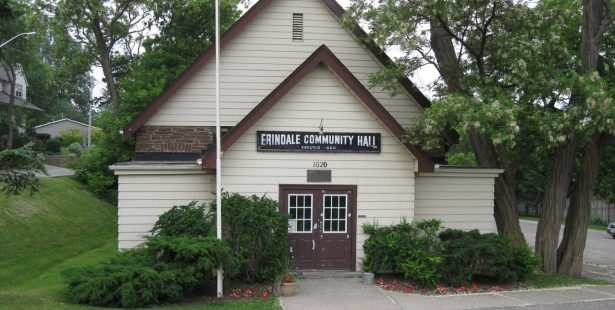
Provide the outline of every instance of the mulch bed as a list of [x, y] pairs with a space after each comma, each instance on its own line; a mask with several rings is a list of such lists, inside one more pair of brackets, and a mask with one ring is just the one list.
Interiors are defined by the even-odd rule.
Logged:
[[376, 282], [375, 284], [385, 290], [399, 292], [409, 294], [416, 294], [432, 296], [449, 295], [457, 295], [506, 291], [511, 291], [527, 289], [528, 285], [524, 283], [509, 285], [501, 285], [489, 278], [484, 278], [474, 279], [475, 281], [468, 285], [462, 285], [458, 287], [447, 286], [439, 284], [434, 288], [425, 288], [410, 280], [404, 279], [401, 275], [391, 274], [378, 274], [376, 277]]
[[[246, 300], [263, 298], [267, 298], [275, 295], [272, 283], [267, 284], [265, 283], [249, 284], [238, 282], [232, 282], [230, 283], [225, 283], [223, 300]], [[183, 300], [180, 304], [196, 304], [206, 302], [217, 301], [215, 284], [212, 286], [197, 290]]]

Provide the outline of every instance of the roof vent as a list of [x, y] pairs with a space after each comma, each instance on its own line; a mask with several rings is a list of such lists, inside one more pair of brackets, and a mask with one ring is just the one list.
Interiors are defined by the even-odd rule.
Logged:
[[293, 13], [292, 37], [292, 40], [298, 42], [302, 42], [303, 40], [303, 13]]

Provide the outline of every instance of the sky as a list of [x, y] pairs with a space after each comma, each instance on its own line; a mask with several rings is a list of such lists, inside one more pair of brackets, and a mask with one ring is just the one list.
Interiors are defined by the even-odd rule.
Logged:
[[[436, 70], [433, 66], [429, 65], [430, 66], [425, 66], [418, 70], [413, 76], [409, 77], [412, 82], [429, 98], [433, 97], [433, 92], [428, 87], [428, 85], [434, 82], [438, 78], [438, 74]], [[102, 69], [98, 66], [94, 66], [92, 69], [92, 73], [95, 80], [94, 94], [95, 98], [101, 96], [106, 86], [103, 81], [103, 76]], [[389, 48], [386, 53], [393, 59], [401, 54]], [[342, 7], [347, 8], [350, 4], [350, 0], [336, 0]], [[254, 0], [250, 0], [251, 5], [257, 2]]]

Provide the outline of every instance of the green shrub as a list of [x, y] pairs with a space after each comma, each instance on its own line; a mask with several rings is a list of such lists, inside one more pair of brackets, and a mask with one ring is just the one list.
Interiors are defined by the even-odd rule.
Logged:
[[61, 149], [61, 148], [64, 144], [64, 140], [60, 137], [55, 137], [57, 138], [50, 139], [46, 141], [47, 151], [51, 153], [56, 154], [60, 153]]
[[175, 206], [160, 216], [157, 222], [153, 225], [152, 233], [157, 236], [215, 236], [216, 223], [215, 214], [209, 211], [209, 207], [204, 204], [198, 206], [194, 200], [190, 204], [182, 206]]
[[[224, 238], [229, 244], [234, 253], [239, 256], [241, 262], [237, 277], [245, 281], [250, 282], [273, 280], [286, 264], [287, 254], [287, 246], [288, 216], [280, 212], [278, 203], [274, 200], [264, 197], [252, 196], [248, 197], [237, 194], [222, 193], [222, 214]], [[216, 209], [215, 201], [210, 206], [212, 211]]]
[[365, 241], [364, 246], [365, 257], [361, 265], [365, 271], [376, 272], [388, 272], [403, 273], [405, 277], [410, 278], [427, 287], [434, 286], [439, 278], [439, 267], [442, 260], [440, 242], [437, 235], [442, 223], [437, 220], [415, 221], [411, 224], [403, 219], [399, 225], [378, 227], [374, 224], [363, 224], [363, 232], [369, 235], [369, 239]]
[[69, 151], [74, 154], [79, 155], [81, 155], [83, 148], [79, 142], [72, 142], [68, 147]]
[[473, 277], [480, 276], [493, 278], [502, 283], [511, 283], [525, 280], [533, 271], [539, 261], [527, 245], [521, 246], [514, 245], [510, 239], [493, 234], [480, 234], [478, 230], [466, 231], [448, 229], [442, 232], [439, 236], [443, 243], [442, 279], [452, 285], [468, 284]]
[[117, 194], [117, 184], [115, 175], [108, 167], [112, 165], [121, 162], [129, 161], [132, 157], [134, 152], [134, 139], [125, 139], [117, 133], [126, 123], [129, 120], [119, 116], [110, 109], [101, 113], [100, 120], [100, 124], [104, 130], [103, 135], [93, 140], [94, 144], [89, 147], [83, 152], [79, 161], [68, 166], [75, 171], [75, 176], [79, 182], [85, 184], [88, 189], [96, 195], [115, 205]]
[[[224, 241], [229, 244], [239, 264], [237, 278], [247, 282], [253, 282], [273, 280], [286, 264], [287, 230], [288, 216], [278, 211], [279, 207], [277, 201], [264, 197], [252, 196], [248, 197], [237, 194], [222, 193], [222, 212], [223, 234]], [[215, 217], [216, 205], [215, 201], [207, 205], [198, 205], [194, 202], [184, 206], [176, 206], [161, 215], [151, 231], [156, 236], [214, 236], [216, 232], [216, 226]], [[225, 275], [230, 277], [230, 273], [225, 270]]]
[[79, 143], [83, 142], [83, 138], [82, 133], [79, 129], [69, 129], [65, 130], [60, 131], [60, 138], [61, 136], [64, 142], [63, 146], [68, 146], [74, 143]]
[[213, 281], [214, 269], [220, 265], [229, 270], [234, 270], [233, 259], [229, 247], [223, 242], [211, 237], [173, 237], [165, 236], [149, 238], [142, 248], [121, 253], [118, 256], [96, 266], [66, 270], [63, 274], [68, 284], [67, 299], [71, 302], [98, 306], [131, 308], [172, 303], [178, 301], [200, 284]]

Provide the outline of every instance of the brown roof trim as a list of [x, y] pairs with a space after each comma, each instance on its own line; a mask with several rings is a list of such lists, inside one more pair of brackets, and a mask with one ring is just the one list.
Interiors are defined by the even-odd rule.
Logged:
[[[144, 125], [147, 121], [160, 107], [166, 101], [185, 83], [215, 56], [215, 46], [212, 45], [196, 60], [153, 101], [124, 128], [123, 133], [124, 137], [128, 137], [135, 133], [138, 129]], [[246, 27], [256, 17], [271, 3], [271, 0], [260, 0], [226, 31], [223, 34], [221, 38], [221, 46], [224, 47]], [[355, 27], [353, 32], [373, 55], [384, 65], [388, 65], [393, 63], [386, 53], [371, 40], [368, 39], [368, 35], [359, 27]], [[411, 81], [407, 78], [401, 78], [398, 83], [425, 109], [431, 105], [429, 101]], [[335, 0], [321, 0], [332, 13], [339, 18], [346, 12]]]
[[[352, 30], [353, 34], [360, 39], [365, 46], [382, 64], [386, 66], [394, 64], [394, 63], [384, 50], [377, 45], [374, 41], [370, 39], [367, 33], [360, 27], [357, 24]], [[424, 108], [427, 108], [431, 106], [430, 102], [424, 95], [407, 77], [398, 79], [399, 84]], [[340, 18], [345, 14], [345, 11], [341, 5], [334, 0], [321, 0], [329, 9], [334, 15]]]
[[[353, 33], [364, 45], [384, 66], [388, 66], [394, 64], [392, 60], [383, 49], [379, 47], [359, 25], [355, 25], [352, 30]], [[406, 77], [398, 79], [398, 83], [414, 98], [421, 107], [428, 108], [432, 105], [429, 99]], [[345, 11], [341, 5], [334, 0], [321, 0], [329, 9], [334, 15], [340, 18], [345, 14]], [[453, 130], [446, 130], [445, 135], [449, 143], [454, 144], [458, 143], [459, 139], [459, 134]]]
[[[221, 142], [223, 151], [227, 150], [236, 141], [265, 114], [300, 81], [309, 73], [321, 63], [327, 65], [355, 94], [371, 111], [393, 134], [399, 138], [403, 135], [404, 129], [393, 117], [344, 65], [331, 51], [328, 47], [322, 45], [279, 85], [260, 103], [230, 131], [225, 135]], [[419, 164], [418, 168], [419, 172], [432, 172], [434, 168], [434, 163], [430, 157], [422, 150], [408, 143], [403, 143], [406, 147], [417, 159]], [[210, 149], [208, 153], [204, 155], [202, 160], [204, 168], [215, 168], [215, 147]]]
[[[215, 45], [212, 44], [191, 64], [154, 100], [128, 124], [124, 127], [123, 136], [126, 138], [132, 135], [145, 124], [158, 109], [172, 96], [206, 64], [215, 57]], [[267, 7], [272, 0], [260, 0], [254, 5], [226, 31], [222, 35], [220, 39], [222, 49], [225, 46], [233, 39], [256, 17]]]

